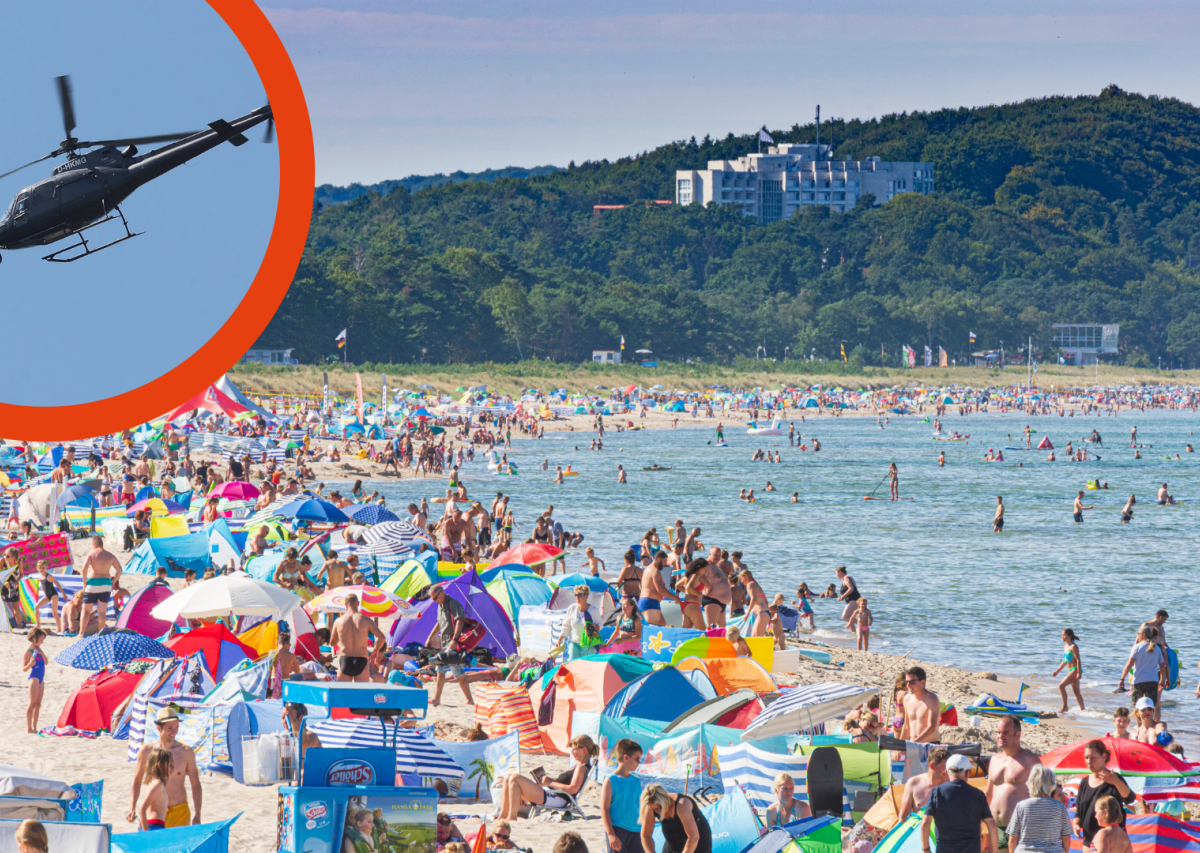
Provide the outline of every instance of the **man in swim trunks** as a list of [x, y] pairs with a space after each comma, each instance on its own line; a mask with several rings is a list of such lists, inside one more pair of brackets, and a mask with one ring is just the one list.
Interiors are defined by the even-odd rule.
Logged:
[[1000, 751], [990, 758], [988, 770], [988, 779], [985, 789], [991, 812], [999, 829], [999, 842], [1001, 847], [1007, 847], [1006, 827], [1018, 802], [1030, 797], [1027, 782], [1031, 769], [1041, 763], [1039, 755], [1021, 746], [1021, 722], [1016, 716], [1009, 716], [1001, 719], [998, 726], [997, 739]]
[[371, 648], [370, 635], [376, 628], [369, 619], [359, 613], [359, 598], [352, 593], [346, 597], [347, 612], [337, 619], [332, 630], [330, 642], [338, 651], [338, 681], [347, 682], [369, 682], [367, 664]]
[[1167, 483], [1163, 482], [1158, 492], [1157, 497], [1157, 501], [1159, 505], [1175, 504], [1174, 498], [1168, 492], [1168, 488]]
[[103, 631], [106, 627], [107, 607], [110, 600], [114, 582], [119, 580], [123, 568], [117, 558], [103, 547], [103, 538], [95, 534], [92, 538], [92, 548], [85, 560], [82, 570], [84, 585], [84, 606], [79, 634], [84, 637], [93, 609], [99, 620], [99, 630]]
[[916, 742], [936, 743], [940, 742], [940, 702], [936, 694], [926, 689], [926, 675], [922, 667], [914, 666], [906, 670], [904, 679], [907, 692], [903, 698], [904, 712], [904, 723], [898, 736], [903, 739]]
[[687, 537], [684, 543], [683, 549], [685, 561], [690, 562], [694, 553], [699, 545], [699, 538], [701, 531], [700, 527], [695, 527]]
[[1079, 490], [1073, 504], [1073, 515], [1075, 523], [1081, 523], [1083, 520], [1083, 511], [1093, 509], [1094, 505], [1083, 506], [1082, 499], [1085, 491]]
[[[138, 751], [131, 792], [131, 805], [125, 819], [131, 823], [136, 822], [139, 797], [147, 761], [152, 750], [161, 749], [168, 751], [173, 756], [173, 768], [166, 784], [168, 810], [165, 823], [167, 828], [201, 824], [202, 789], [194, 751], [175, 739], [181, 723], [176, 709], [168, 705], [157, 713], [156, 724], [159, 738], [145, 743]], [[195, 811], [194, 815], [188, 805], [185, 778], [190, 784]]]
[[993, 532], [996, 533], [1002, 532], [1004, 525], [1004, 508], [1002, 496], [997, 496], [997, 504], [995, 514], [993, 520]]
[[663, 599], [669, 597], [678, 603], [683, 604], [677, 595], [666, 588], [662, 575], [662, 570], [665, 563], [665, 556], [661, 552], [642, 572], [639, 592], [638, 609], [648, 624], [665, 627], [665, 621], [661, 611], [661, 603]]
[[928, 771], [911, 777], [905, 784], [901, 801], [899, 818], [902, 823], [913, 811], [918, 811], [926, 806], [933, 788], [950, 780], [945, 766], [950, 753], [943, 746], [930, 751], [928, 758]]

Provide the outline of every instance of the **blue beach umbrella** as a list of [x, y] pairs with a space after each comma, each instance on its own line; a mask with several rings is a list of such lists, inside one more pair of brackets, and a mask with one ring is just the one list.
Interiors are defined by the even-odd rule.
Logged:
[[376, 524], [388, 521], [399, 521], [400, 519], [396, 514], [386, 507], [375, 504], [360, 504], [344, 510], [356, 522], [360, 524]]
[[58, 498], [57, 507], [61, 509], [69, 505], [83, 507], [100, 506], [95, 496], [95, 480], [87, 484], [81, 483], [73, 484], [65, 488]]
[[61, 665], [90, 670], [98, 670], [115, 663], [124, 663], [141, 658], [172, 658], [176, 656], [170, 648], [150, 638], [129, 630], [114, 630], [75, 641], [53, 659]]
[[276, 510], [276, 514], [286, 517], [292, 517], [303, 520], [321, 522], [349, 522], [350, 518], [340, 509], [327, 501], [314, 499], [298, 500], [287, 503]]

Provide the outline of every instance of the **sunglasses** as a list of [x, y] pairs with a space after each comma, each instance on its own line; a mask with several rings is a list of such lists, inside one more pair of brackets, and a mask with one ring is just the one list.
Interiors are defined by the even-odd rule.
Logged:
[[494, 838], [502, 840], [507, 840], [511, 837], [511, 833], [506, 833], [502, 834], [498, 833], [494, 833], [493, 836]]

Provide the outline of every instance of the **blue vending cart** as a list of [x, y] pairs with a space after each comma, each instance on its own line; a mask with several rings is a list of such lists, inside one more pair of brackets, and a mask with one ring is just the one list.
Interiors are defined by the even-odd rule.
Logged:
[[[338, 748], [312, 747], [300, 753], [298, 785], [279, 787], [279, 851], [286, 853], [434, 853], [436, 842], [437, 793], [433, 788], [396, 786], [396, 727], [382, 718], [398, 718], [401, 711], [417, 711], [423, 719], [428, 706], [426, 690], [381, 684], [291, 681], [283, 683], [283, 701], [333, 708], [346, 708], [357, 714], [379, 718], [383, 733], [392, 732], [392, 748]], [[304, 721], [296, 741], [303, 743]]]

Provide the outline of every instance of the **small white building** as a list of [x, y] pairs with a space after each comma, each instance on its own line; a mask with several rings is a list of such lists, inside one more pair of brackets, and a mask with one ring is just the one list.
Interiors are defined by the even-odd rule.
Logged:
[[732, 161], [708, 161], [708, 169], [676, 172], [676, 203], [681, 204], [733, 204], [762, 224], [788, 218], [804, 206], [820, 205], [839, 212], [852, 209], [861, 195], [872, 194], [876, 205], [885, 203], [897, 195], [910, 192], [925, 194], [933, 191], [933, 164], [924, 162], [892, 162], [873, 157], [863, 160], [834, 160], [829, 145], [787, 143], [771, 146], [766, 153], [752, 153]]
[[593, 350], [592, 356], [593, 362], [609, 364], [621, 364], [621, 350]]
[[250, 362], [271, 365], [297, 365], [298, 361], [290, 357], [295, 348], [250, 348], [242, 358], [241, 362]]

